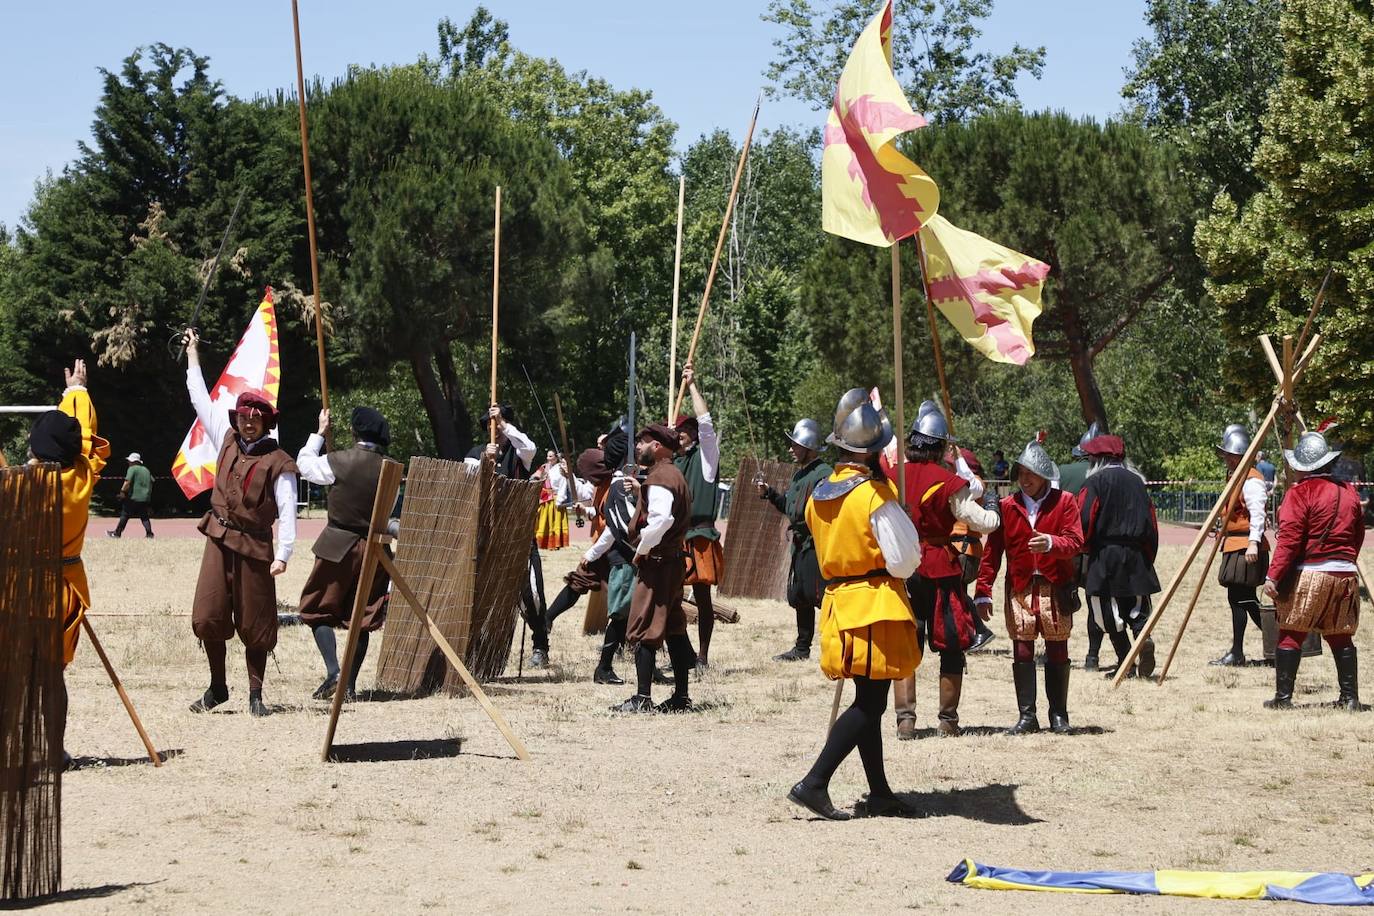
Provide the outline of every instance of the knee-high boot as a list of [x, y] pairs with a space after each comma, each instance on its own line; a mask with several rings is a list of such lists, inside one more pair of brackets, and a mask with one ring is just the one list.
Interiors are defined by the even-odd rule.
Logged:
[[1019, 714], [1018, 722], [1008, 730], [1008, 734], [1015, 735], [1037, 733], [1040, 729], [1037, 717], [1036, 698], [1037, 691], [1035, 665], [1034, 661], [1014, 661], [1012, 667]]
[[893, 681], [894, 710], [896, 714], [897, 736], [899, 740], [911, 740], [915, 738], [915, 697], [914, 674], [904, 679]]
[[1067, 710], [1067, 699], [1070, 669], [1069, 663], [1047, 663], [1044, 668], [1048, 711], [1051, 730], [1058, 734], [1067, 734], [1071, 731]]
[[1302, 649], [1277, 648], [1275, 654], [1275, 666], [1276, 690], [1274, 698], [1264, 702], [1264, 707], [1272, 709], [1292, 709], [1292, 696], [1302, 656]]

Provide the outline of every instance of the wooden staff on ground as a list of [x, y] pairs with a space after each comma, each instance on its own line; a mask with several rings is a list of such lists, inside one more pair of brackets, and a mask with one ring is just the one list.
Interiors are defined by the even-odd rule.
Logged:
[[[687, 357], [685, 363], [694, 363], [699, 337], [707, 310], [714, 280], [736, 200], [741, 179], [750, 151], [753, 134], [761, 103], [760, 96], [750, 121], [735, 173], [714, 252]], [[668, 422], [675, 422], [688, 386], [684, 383], [679, 384]]]
[[87, 617], [83, 614], [82, 621], [83, 629], [112, 683], [145, 748], [150, 760], [155, 767], [161, 767], [163, 761], [150, 739], [138, 715], [100, 641], [97, 637]]
[[[298, 4], [297, 0], [292, 0], [293, 27], [298, 87], [299, 117], [304, 177], [313, 295], [313, 301], [322, 409], [329, 410], [330, 403], [326, 372], [326, 363], [319, 276], [318, 259], [310, 161], [305, 91], [300, 37]], [[332, 444], [332, 432], [326, 429], [326, 436]]]

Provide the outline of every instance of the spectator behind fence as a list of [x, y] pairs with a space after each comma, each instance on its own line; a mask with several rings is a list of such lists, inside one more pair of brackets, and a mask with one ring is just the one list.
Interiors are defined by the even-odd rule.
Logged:
[[1004, 452], [1000, 449], [994, 451], [992, 469], [993, 478], [999, 480], [1007, 480], [1010, 467], [1004, 456]]
[[152, 477], [151, 473], [142, 462], [140, 453], [134, 452], [127, 456], [129, 467], [119, 494], [121, 502], [121, 513], [116, 528], [106, 533], [110, 538], [120, 538], [130, 518], [134, 517], [140, 519], [145, 531], [145, 538], [152, 539], [154, 536], [148, 513], [148, 506], [151, 497]]
[[1266, 452], [1260, 451], [1258, 457], [1256, 464], [1256, 468], [1263, 477], [1267, 491], [1272, 492], [1275, 486], [1276, 474], [1276, 466], [1266, 458]]

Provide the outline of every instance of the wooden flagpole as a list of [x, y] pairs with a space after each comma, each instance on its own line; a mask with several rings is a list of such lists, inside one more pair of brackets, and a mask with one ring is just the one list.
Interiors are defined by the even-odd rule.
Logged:
[[[693, 363], [720, 257], [727, 234], [741, 179], [751, 146], [753, 134], [761, 104], [760, 95], [750, 121], [734, 177], [714, 252], [687, 357], [684, 365]], [[679, 384], [677, 394], [672, 406], [669, 422], [675, 421], [688, 386], [684, 382]]]
[[671, 412], [673, 404], [673, 397], [677, 379], [677, 348], [681, 257], [685, 198], [685, 175], [680, 177], [677, 217], [672, 303], [669, 371], [666, 406], [670, 413], [666, 419], [667, 425], [672, 426], [676, 418]]
[[[322, 407], [328, 411], [330, 402], [326, 371], [326, 361], [319, 276], [318, 257], [309, 148], [306, 102], [299, 24], [298, 0], [292, 0], [293, 27], [298, 87], [299, 117], [308, 229], [318, 363]], [[332, 429], [326, 429], [327, 440], [332, 444]]]
[[[498, 349], [499, 304], [500, 229], [501, 225], [501, 187], [497, 184], [495, 192], [494, 243], [493, 266], [491, 349], [490, 386], [490, 405], [495, 406], [497, 402], [497, 371]], [[489, 443], [495, 444], [497, 427], [495, 419], [489, 419]]]
[[138, 715], [100, 641], [97, 637], [87, 617], [82, 615], [82, 625], [88, 638], [112, 683], [143, 744], [151, 762], [156, 767], [162, 767], [162, 760], [150, 739]]
[[[890, 246], [891, 256], [891, 278], [894, 366], [894, 378], [896, 421], [895, 435], [901, 440], [905, 437], [906, 431], [904, 407], [903, 354], [899, 244], [895, 242]], [[904, 448], [899, 441], [895, 466], [899, 499], [904, 507], [907, 498], [904, 468]]]
[[940, 387], [946, 420], [951, 436], [955, 431], [952, 404], [943, 363], [942, 346], [936, 323], [936, 317], [930, 290], [926, 267], [926, 254], [919, 230], [915, 236], [920, 271], [925, 300], [929, 331], [932, 343], [935, 366]]

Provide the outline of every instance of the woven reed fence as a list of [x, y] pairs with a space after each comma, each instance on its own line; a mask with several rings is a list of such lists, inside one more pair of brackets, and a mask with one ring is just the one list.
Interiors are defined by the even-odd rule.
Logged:
[[[517, 605], [527, 571], [540, 489], [539, 483], [509, 480], [492, 473], [489, 464], [479, 469], [457, 462], [417, 457], [411, 459], [401, 517], [401, 536], [396, 555], [396, 565], [443, 634], [479, 681], [493, 680], [504, 672], [519, 614]], [[377, 687], [405, 694], [441, 689], [456, 694], [465, 689], [419, 622], [412, 614], [390, 613], [384, 628]]]
[[55, 465], [0, 468], [0, 900], [14, 900], [54, 894], [60, 889], [60, 806], [65, 694], [62, 679], [61, 479]]
[[773, 461], [761, 461], [747, 457], [742, 460], [735, 480], [725, 541], [725, 572], [718, 589], [720, 596], [785, 600], [789, 565], [790, 535], [786, 518], [767, 501], [757, 497], [754, 479], [760, 472], [769, 484], [779, 491], [785, 491], [795, 470], [795, 465]]

